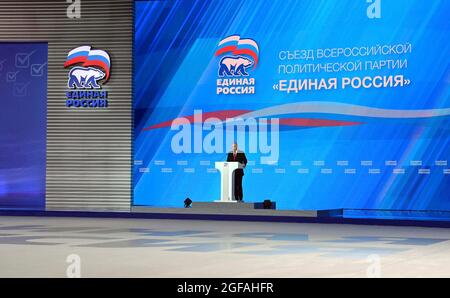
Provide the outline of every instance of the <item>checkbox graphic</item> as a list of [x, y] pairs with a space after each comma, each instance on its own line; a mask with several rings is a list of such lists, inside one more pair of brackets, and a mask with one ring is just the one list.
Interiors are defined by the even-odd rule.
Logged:
[[45, 68], [45, 66], [48, 64], [46, 63], [42, 64], [32, 64], [30, 70], [30, 75], [34, 77], [39, 77], [43, 76]]
[[30, 83], [17, 83], [13, 85], [15, 86], [14, 87], [13, 94], [15, 97], [25, 97], [27, 94], [28, 88], [28, 84]]
[[17, 53], [15, 57], [15, 64], [16, 68], [28, 68], [30, 64], [30, 58], [34, 53], [34, 51], [33, 51], [29, 53]]
[[15, 82], [17, 77], [17, 75], [19, 72], [17, 71], [15, 72], [7, 72], [6, 75], [6, 81], [9, 82]]

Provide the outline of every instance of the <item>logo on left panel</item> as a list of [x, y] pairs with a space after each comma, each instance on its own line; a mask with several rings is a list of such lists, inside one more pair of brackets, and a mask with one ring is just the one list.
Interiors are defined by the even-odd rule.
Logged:
[[102, 86], [106, 84], [110, 77], [111, 63], [110, 56], [106, 51], [99, 49], [92, 49], [92, 46], [84, 45], [73, 49], [68, 53], [67, 58], [64, 64], [64, 68], [69, 68], [67, 86], [69, 90], [66, 93], [66, 107], [73, 108], [108, 108], [108, 91], [102, 90]]

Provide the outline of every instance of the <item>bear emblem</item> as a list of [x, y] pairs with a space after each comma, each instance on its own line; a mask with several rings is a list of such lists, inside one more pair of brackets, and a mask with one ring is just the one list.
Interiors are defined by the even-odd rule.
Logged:
[[73, 67], [69, 73], [68, 88], [92, 88], [99, 89], [98, 81], [105, 77], [105, 73], [95, 68], [89, 67], [90, 68], [78, 67]]
[[245, 69], [253, 65], [253, 63], [250, 59], [240, 56], [238, 57], [225, 57], [221, 59], [219, 66], [219, 76], [248, 76], [248, 74]]

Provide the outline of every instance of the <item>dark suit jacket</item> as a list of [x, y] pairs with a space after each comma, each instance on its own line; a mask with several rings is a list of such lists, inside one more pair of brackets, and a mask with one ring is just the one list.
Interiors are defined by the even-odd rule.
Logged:
[[[227, 162], [233, 162], [235, 161], [245, 165], [247, 164], [247, 159], [244, 152], [238, 151], [235, 159], [233, 155], [233, 152], [229, 152], [227, 156]], [[243, 169], [238, 169], [234, 172], [238, 175], [244, 175], [244, 173]]]

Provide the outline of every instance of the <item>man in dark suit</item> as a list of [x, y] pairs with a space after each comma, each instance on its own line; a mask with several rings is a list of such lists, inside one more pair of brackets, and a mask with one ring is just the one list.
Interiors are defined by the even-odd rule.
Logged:
[[[234, 173], [234, 181], [235, 183], [234, 196], [238, 203], [239, 202], [243, 202], [243, 194], [242, 181], [244, 174], [244, 170], [242, 169], [236, 169]], [[227, 160], [227, 162], [237, 162], [242, 163], [245, 169], [245, 167], [247, 163], [247, 159], [244, 152], [240, 151], [238, 151], [238, 146], [235, 142], [232, 145], [232, 151], [228, 153]]]

